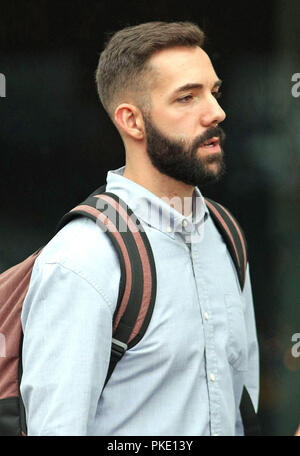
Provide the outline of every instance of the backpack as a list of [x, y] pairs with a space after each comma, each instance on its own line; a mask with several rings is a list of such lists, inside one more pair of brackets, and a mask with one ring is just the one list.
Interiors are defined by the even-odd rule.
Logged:
[[[106, 191], [106, 186], [104, 185], [91, 194], [85, 201], [70, 211], [60, 220], [56, 232], [76, 217], [84, 216], [94, 221], [109, 237], [118, 255], [121, 272], [117, 305], [113, 318], [113, 330], [110, 362], [104, 387], [108, 381], [117, 363], [128, 349], [137, 344], [143, 336], [149, 324], [154, 307], [156, 295], [156, 273], [154, 259], [150, 243], [140, 222], [125, 202], [114, 194]], [[21, 315], [22, 307], [29, 285], [32, 271], [35, 261], [43, 248], [43, 246], [22, 262], [0, 274], [0, 436], [23, 435], [27, 434], [25, 410], [20, 393], [20, 385], [22, 374], [22, 338]], [[244, 234], [237, 221], [226, 208], [206, 197], [205, 201], [214, 222], [224, 239], [235, 265], [241, 289], [244, 287], [247, 263], [247, 246]], [[244, 427], [245, 435], [258, 435], [259, 431], [256, 414], [250, 396], [244, 386], [240, 407]]]

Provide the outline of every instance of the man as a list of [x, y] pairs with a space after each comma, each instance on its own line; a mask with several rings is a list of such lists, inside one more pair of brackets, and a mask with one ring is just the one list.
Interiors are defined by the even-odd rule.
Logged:
[[96, 77], [100, 99], [122, 137], [126, 154], [126, 166], [108, 173], [106, 189], [124, 200], [143, 224], [153, 251], [157, 273], [157, 296], [150, 324], [142, 340], [126, 352], [103, 390], [110, 356], [112, 333], [112, 318], [118, 298], [120, 267], [116, 253], [107, 237], [93, 221], [84, 218], [76, 219], [64, 227], [43, 250], [35, 264], [22, 315], [24, 333], [22, 394], [25, 405], [29, 435], [243, 435], [243, 427], [239, 408], [243, 387], [246, 386], [255, 408], [258, 402], [258, 352], [249, 271], [248, 265], [245, 287], [241, 290], [234, 265], [224, 242], [210, 216], [199, 187], [218, 180], [224, 173], [223, 131], [219, 125], [226, 117], [217, 100], [221, 83], [203, 46], [204, 34], [195, 24], [152, 22], [124, 29], [113, 35], [100, 57]]

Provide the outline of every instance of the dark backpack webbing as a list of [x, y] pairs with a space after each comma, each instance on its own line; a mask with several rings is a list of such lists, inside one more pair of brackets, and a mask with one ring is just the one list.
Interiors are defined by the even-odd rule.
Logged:
[[238, 222], [228, 210], [223, 206], [210, 199], [204, 198], [211, 216], [217, 228], [225, 241], [225, 242], [233, 260], [238, 276], [238, 278], [242, 291], [245, 284], [247, 265], [248, 260], [247, 257], [247, 242], [243, 231]]
[[244, 385], [243, 389], [240, 404], [240, 411], [242, 419], [244, 430], [245, 436], [261, 436], [261, 429], [260, 424], [247, 388]]

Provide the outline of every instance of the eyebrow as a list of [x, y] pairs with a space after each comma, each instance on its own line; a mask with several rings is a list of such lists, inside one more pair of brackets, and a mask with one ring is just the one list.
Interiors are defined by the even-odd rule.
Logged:
[[[197, 83], [188, 83], [184, 85], [179, 87], [180, 88], [175, 89], [174, 94], [178, 94], [185, 91], [193, 89], [201, 89], [203, 88], [203, 84]], [[215, 89], [215, 88], [219, 88], [222, 84], [222, 80], [218, 79], [214, 84], [212, 88]]]

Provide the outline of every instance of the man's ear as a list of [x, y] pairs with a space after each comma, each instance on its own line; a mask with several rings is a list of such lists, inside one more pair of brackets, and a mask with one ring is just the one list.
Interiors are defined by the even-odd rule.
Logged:
[[141, 112], [136, 106], [127, 103], [123, 103], [116, 108], [114, 117], [117, 125], [122, 132], [134, 139], [139, 140], [144, 138], [144, 124]]

